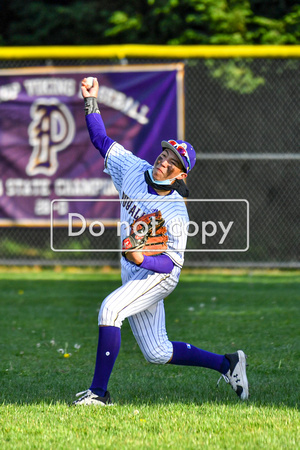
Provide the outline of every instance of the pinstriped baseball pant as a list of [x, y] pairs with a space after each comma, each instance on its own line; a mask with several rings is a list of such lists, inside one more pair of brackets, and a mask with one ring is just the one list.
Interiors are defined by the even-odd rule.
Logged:
[[122, 270], [122, 279], [123, 285], [106, 297], [101, 306], [98, 323], [105, 326], [113, 326], [121, 328], [123, 320], [128, 318], [132, 331], [139, 346], [146, 360], [152, 363], [160, 364], [164, 364], [168, 362], [172, 356], [173, 350], [173, 346], [168, 338], [165, 325], [165, 316], [164, 303], [163, 299], [169, 295], [177, 285], [180, 273], [180, 269], [176, 265], [170, 274], [161, 274], [143, 269], [128, 271]]

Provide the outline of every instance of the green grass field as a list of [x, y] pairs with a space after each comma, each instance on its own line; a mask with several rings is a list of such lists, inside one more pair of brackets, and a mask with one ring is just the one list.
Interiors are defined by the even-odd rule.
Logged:
[[74, 270], [2, 269], [0, 273], [1, 368], [0, 433], [0, 446], [4, 449], [92, 449], [96, 448], [141, 449], [171, 448], [186, 449], [254, 449], [258, 448], [279, 449], [299, 448], [300, 437], [299, 428], [299, 374], [300, 276], [299, 272], [183, 272], [179, 285], [165, 303], [169, 339], [186, 341], [209, 351], [220, 353], [231, 352], [241, 348], [248, 354], [248, 374], [251, 398], [243, 404], [225, 381], [216, 388], [219, 373], [207, 369], [173, 366], [154, 366], [146, 362], [136, 344], [126, 320], [122, 329], [122, 345], [109, 385], [114, 405], [106, 408], [70, 407], [76, 393], [89, 387], [93, 374], [97, 341], [97, 312], [104, 297], [121, 283], [118, 271]]

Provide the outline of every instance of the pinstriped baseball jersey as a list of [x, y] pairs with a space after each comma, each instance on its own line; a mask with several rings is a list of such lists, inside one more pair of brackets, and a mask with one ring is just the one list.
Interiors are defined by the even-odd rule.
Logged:
[[[137, 157], [130, 152], [126, 150], [119, 143], [114, 143], [108, 151], [105, 160], [105, 172], [110, 175], [121, 199], [121, 211], [120, 215], [121, 223], [120, 229], [121, 241], [129, 234], [129, 225], [141, 216], [152, 212], [160, 210], [167, 226], [168, 239], [168, 249], [165, 253], [171, 258], [175, 265], [181, 268], [183, 264], [187, 238], [186, 227], [189, 220], [185, 203], [182, 197], [175, 191], [165, 196], [156, 195], [150, 192], [144, 176], [145, 171], [152, 167], [148, 162]], [[122, 258], [122, 266], [127, 265], [133, 266], [124, 258]]]

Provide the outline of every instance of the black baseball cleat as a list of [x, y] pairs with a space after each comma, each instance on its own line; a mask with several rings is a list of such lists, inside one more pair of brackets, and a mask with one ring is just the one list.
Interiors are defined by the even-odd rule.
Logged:
[[77, 397], [80, 396], [80, 398], [72, 403], [72, 405], [83, 405], [87, 406], [91, 405], [102, 406], [106, 406], [111, 405], [111, 400], [109, 391], [106, 391], [105, 396], [101, 397], [95, 394], [89, 389], [87, 390], [76, 394]]
[[237, 394], [241, 400], [247, 400], [249, 396], [249, 390], [247, 377], [246, 372], [246, 360], [247, 356], [245, 354], [242, 350], [238, 350], [236, 353], [230, 354], [225, 354], [225, 357], [230, 361], [230, 367], [227, 373], [222, 375], [218, 381], [217, 386], [223, 377], [226, 382], [230, 384], [232, 388]]

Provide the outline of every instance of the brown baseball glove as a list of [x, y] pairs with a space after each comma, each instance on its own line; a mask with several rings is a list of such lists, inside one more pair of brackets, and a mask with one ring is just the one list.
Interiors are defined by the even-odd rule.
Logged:
[[123, 240], [122, 247], [123, 256], [130, 251], [141, 250], [144, 255], [152, 256], [160, 254], [167, 250], [167, 244], [168, 238], [167, 234], [167, 229], [164, 225], [165, 222], [160, 211], [141, 216], [131, 224], [130, 231], [130, 235]]

